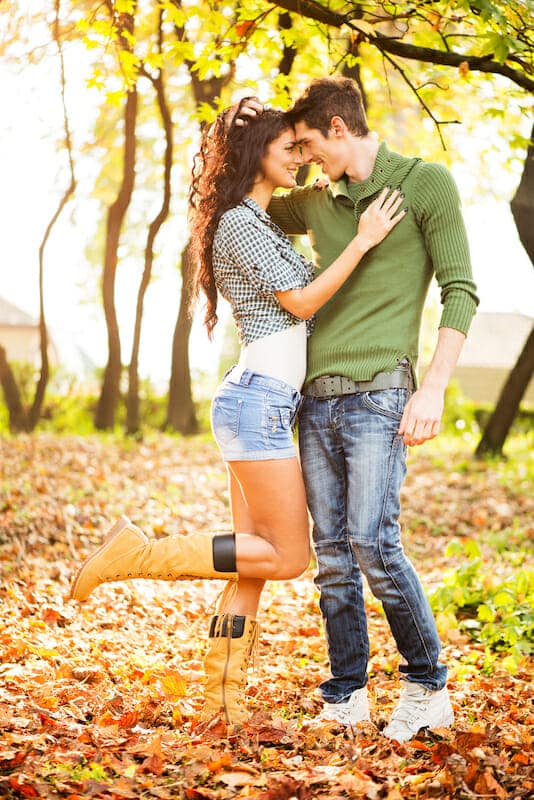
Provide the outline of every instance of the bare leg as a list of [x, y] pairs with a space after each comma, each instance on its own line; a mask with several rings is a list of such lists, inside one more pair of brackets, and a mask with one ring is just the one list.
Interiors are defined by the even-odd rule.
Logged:
[[[239, 615], [247, 615], [256, 618], [261, 594], [265, 581], [261, 579], [239, 577], [237, 585], [233, 584], [229, 587], [229, 591], [223, 593], [217, 613], [229, 613]], [[240, 486], [228, 468], [228, 479], [231, 509], [232, 527], [234, 531], [245, 531], [254, 532], [254, 524]]]
[[309, 526], [304, 486], [299, 463], [296, 458], [262, 461], [235, 461], [228, 464], [231, 476], [240, 487], [246, 510], [238, 502], [237, 509], [247, 526], [252, 523], [252, 533], [242, 533], [237, 529], [236, 542], [237, 568], [240, 578], [284, 580], [296, 577], [306, 569], [310, 560]]

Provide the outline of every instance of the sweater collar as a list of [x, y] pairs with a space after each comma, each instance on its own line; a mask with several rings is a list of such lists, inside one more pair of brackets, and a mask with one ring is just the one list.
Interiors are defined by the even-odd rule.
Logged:
[[367, 179], [361, 182], [351, 184], [351, 192], [349, 193], [347, 176], [345, 175], [338, 181], [330, 185], [330, 190], [334, 198], [341, 196], [352, 200], [359, 200], [375, 193], [388, 183], [389, 180], [403, 159], [403, 157], [390, 151], [383, 141], [379, 147], [372, 172]]

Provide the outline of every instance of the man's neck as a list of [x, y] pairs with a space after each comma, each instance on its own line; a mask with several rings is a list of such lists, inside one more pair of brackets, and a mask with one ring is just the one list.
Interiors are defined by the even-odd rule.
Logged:
[[351, 150], [350, 162], [346, 170], [347, 178], [349, 182], [363, 182], [372, 174], [380, 144], [377, 135], [371, 132], [367, 136], [355, 138]]

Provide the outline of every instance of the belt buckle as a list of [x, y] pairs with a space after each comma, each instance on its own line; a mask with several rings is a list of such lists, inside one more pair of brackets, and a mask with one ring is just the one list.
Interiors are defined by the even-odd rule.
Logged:
[[336, 395], [336, 388], [335, 384], [336, 376], [322, 376], [315, 380], [317, 387], [319, 393], [315, 396], [324, 397], [330, 397]]

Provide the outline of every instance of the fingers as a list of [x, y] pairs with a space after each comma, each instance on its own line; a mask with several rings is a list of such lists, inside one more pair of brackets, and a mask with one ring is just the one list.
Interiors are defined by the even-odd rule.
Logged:
[[256, 117], [263, 112], [264, 106], [259, 99], [255, 97], [251, 97], [244, 102], [239, 110], [239, 114], [235, 117], [235, 125], [239, 127], [246, 126], [248, 119]]
[[439, 434], [440, 428], [440, 420], [425, 419], [412, 419], [403, 417], [399, 429], [398, 434], [403, 436], [404, 443], [408, 446], [419, 445], [434, 438]]
[[419, 445], [436, 437], [440, 433], [442, 406], [441, 401], [437, 404], [433, 401], [430, 407], [425, 400], [422, 406], [420, 390], [410, 397], [412, 398], [407, 402], [398, 430], [398, 435], [403, 437], [404, 443], [408, 446], [412, 446]]
[[[378, 196], [369, 207], [369, 209], [380, 212], [385, 215], [387, 219], [391, 219], [397, 214], [405, 198], [404, 194], [401, 193], [399, 189], [391, 191], [391, 187], [388, 186], [383, 189]], [[403, 214], [396, 219], [395, 224], [402, 218], [408, 209], [403, 209]]]
[[387, 199], [382, 206], [383, 210], [391, 216], [397, 211], [402, 204], [405, 198], [403, 194], [395, 190]]

